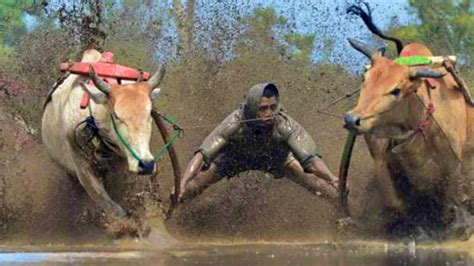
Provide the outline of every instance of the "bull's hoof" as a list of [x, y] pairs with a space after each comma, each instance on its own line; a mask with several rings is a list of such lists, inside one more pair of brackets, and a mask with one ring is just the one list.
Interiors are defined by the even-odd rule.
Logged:
[[173, 245], [178, 243], [178, 240], [171, 236], [167, 231], [163, 231], [156, 229], [152, 229], [147, 239], [147, 241], [154, 245]]
[[474, 228], [468, 227], [470, 228], [466, 228], [462, 234], [461, 233], [460, 240], [464, 241], [468, 241], [471, 237], [474, 232]]
[[129, 218], [123, 218], [121, 219], [113, 219], [106, 225], [106, 229], [107, 233], [115, 238], [129, 238], [127, 237], [136, 238], [140, 238], [147, 237], [151, 230], [151, 229], [146, 222], [139, 221], [135, 219]]
[[458, 227], [450, 230], [452, 231], [451, 236], [455, 235], [454, 236], [455, 238], [462, 241], [468, 241], [471, 237], [474, 232], [474, 228], [467, 226], [465, 227]]
[[360, 224], [358, 220], [350, 216], [348, 217], [342, 218], [338, 220], [337, 220], [336, 224], [339, 231], [346, 231], [347, 229], [356, 227], [356, 228], [360, 226]]
[[465, 241], [469, 240], [474, 232], [474, 215], [472, 215], [470, 211], [467, 207], [463, 206], [454, 206], [453, 210], [455, 218], [450, 227], [451, 234], [455, 237], [460, 240]]

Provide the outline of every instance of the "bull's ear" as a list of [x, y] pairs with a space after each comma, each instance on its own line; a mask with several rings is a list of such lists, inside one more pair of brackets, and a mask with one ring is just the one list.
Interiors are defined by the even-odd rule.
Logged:
[[386, 51], [386, 47], [384, 46], [381, 47], [377, 49], [377, 54], [381, 56], [384, 56]]
[[160, 94], [161, 88], [156, 88], [152, 90], [151, 93], [151, 100], [154, 101], [157, 99], [159, 94]]
[[106, 94], [100, 91], [94, 87], [84, 82], [81, 82], [80, 84], [83, 90], [87, 92], [91, 97], [93, 101], [97, 104], [103, 104], [107, 102], [108, 98]]

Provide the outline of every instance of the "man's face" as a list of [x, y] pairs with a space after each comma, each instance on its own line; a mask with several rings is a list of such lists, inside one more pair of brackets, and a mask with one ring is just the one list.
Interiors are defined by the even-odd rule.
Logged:
[[261, 120], [265, 125], [271, 126], [274, 124], [275, 116], [275, 112], [277, 108], [277, 101], [275, 96], [268, 98], [263, 96], [260, 100], [257, 111], [256, 118]]

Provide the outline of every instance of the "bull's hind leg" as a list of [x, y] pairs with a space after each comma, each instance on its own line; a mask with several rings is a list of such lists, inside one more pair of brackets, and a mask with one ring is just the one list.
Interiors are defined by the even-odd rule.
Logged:
[[461, 178], [457, 196], [455, 199], [458, 207], [456, 208], [454, 226], [458, 228], [458, 233], [461, 239], [468, 240], [474, 233], [474, 146], [472, 142], [464, 156], [465, 160], [461, 171], [461, 176], [464, 178]]
[[462, 167], [461, 171], [458, 171], [453, 175], [446, 179], [446, 183], [444, 187], [446, 188], [446, 205], [444, 217], [448, 225], [447, 235], [456, 237], [462, 240], [468, 240], [474, 231], [474, 178], [473, 174], [474, 166], [470, 161], [468, 165], [464, 164]]

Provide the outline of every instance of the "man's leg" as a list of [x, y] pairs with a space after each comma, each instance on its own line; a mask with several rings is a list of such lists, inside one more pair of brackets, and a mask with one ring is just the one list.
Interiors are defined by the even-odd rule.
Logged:
[[293, 161], [286, 165], [284, 169], [284, 172], [286, 176], [296, 183], [304, 187], [314, 194], [319, 195], [323, 197], [333, 203], [337, 203], [339, 197], [337, 189], [326, 181], [320, 178], [315, 175], [310, 173], [306, 173], [301, 165], [297, 160], [293, 160]]

